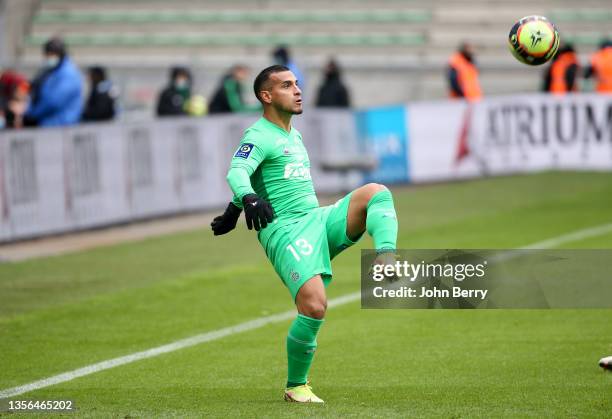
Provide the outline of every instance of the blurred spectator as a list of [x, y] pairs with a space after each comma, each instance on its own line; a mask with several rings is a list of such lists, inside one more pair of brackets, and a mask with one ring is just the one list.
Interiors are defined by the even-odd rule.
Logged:
[[247, 78], [249, 74], [249, 68], [244, 65], [235, 65], [228, 74], [224, 75], [219, 86], [215, 92], [209, 106], [209, 114], [222, 113], [243, 112], [254, 111], [260, 109], [259, 105], [250, 105], [244, 102], [242, 91], [242, 84]]
[[452, 55], [449, 61], [448, 78], [450, 90], [450, 97], [457, 98], [464, 98], [469, 101], [479, 100], [482, 96], [482, 93], [479, 80], [479, 72], [476, 66], [474, 56], [474, 47], [470, 44], [466, 42], [461, 44], [457, 52]]
[[10, 69], [8, 69], [1, 73], [0, 78], [0, 98], [7, 99], [11, 96], [15, 88], [20, 85], [25, 86], [29, 84], [25, 76]]
[[295, 76], [303, 93], [305, 90], [306, 82], [304, 74], [300, 70], [292, 58], [289, 50], [287, 46], [280, 45], [273, 52], [273, 59], [275, 64], [283, 65], [290, 69], [290, 70]]
[[596, 91], [600, 93], [612, 93], [612, 40], [606, 39], [601, 44], [599, 50], [592, 55], [590, 65], [586, 70], [585, 77], [587, 78], [594, 77], [596, 84]]
[[327, 64], [324, 70], [324, 80], [318, 91], [316, 102], [316, 107], [336, 107], [345, 108], [350, 107], [350, 102], [349, 93], [341, 78], [341, 71], [336, 62], [332, 59]]
[[23, 128], [25, 125], [24, 116], [28, 107], [29, 93], [29, 84], [17, 86], [13, 90], [12, 94], [8, 99], [6, 103], [6, 107], [4, 112], [6, 128]]
[[52, 38], [43, 45], [44, 66], [39, 72], [32, 83], [30, 105], [25, 116], [27, 125], [50, 126], [58, 126], [75, 124], [80, 121], [82, 109], [82, 80], [81, 73], [69, 57], [64, 42], [59, 38]]
[[569, 44], [565, 44], [558, 51], [545, 73], [543, 91], [558, 95], [562, 95], [570, 92], [574, 92], [578, 90], [577, 81], [577, 77], [579, 69], [579, 65], [578, 58], [575, 52], [573, 45]]
[[173, 67], [170, 72], [170, 78], [168, 86], [162, 91], [159, 97], [157, 107], [157, 115], [161, 117], [168, 116], [173, 116], [188, 115], [186, 105], [191, 97], [192, 77], [190, 71], [184, 67]]
[[28, 104], [29, 84], [23, 75], [10, 70], [3, 72], [0, 78], [0, 129], [5, 128], [20, 128], [24, 126], [23, 119]]
[[93, 66], [88, 69], [88, 75], [90, 87], [90, 93], [83, 112], [82, 120], [91, 122], [96, 121], [105, 121], [114, 119], [116, 113], [115, 104], [117, 97], [117, 93], [111, 82], [107, 79], [106, 70], [100, 66]]

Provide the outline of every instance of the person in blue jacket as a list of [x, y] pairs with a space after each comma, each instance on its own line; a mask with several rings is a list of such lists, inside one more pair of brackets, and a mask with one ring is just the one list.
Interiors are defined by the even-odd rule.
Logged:
[[44, 127], [69, 125], [79, 123], [83, 109], [82, 86], [82, 77], [80, 71], [68, 56], [65, 45], [62, 39], [56, 37], [48, 40], [43, 46], [44, 66], [39, 72], [32, 83], [30, 104], [25, 116], [27, 125]]

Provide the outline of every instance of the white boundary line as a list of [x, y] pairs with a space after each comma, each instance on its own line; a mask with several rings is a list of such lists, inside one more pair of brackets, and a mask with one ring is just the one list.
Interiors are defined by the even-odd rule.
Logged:
[[[291, 319], [296, 315], [295, 309], [285, 312], [255, 319], [232, 326], [197, 335], [143, 351], [104, 361], [81, 368], [16, 387], [0, 390], [0, 399], [8, 398], [75, 379], [84, 376], [123, 365], [208, 342], [220, 339], [232, 335], [257, 329], [267, 325], [277, 323]], [[612, 232], [612, 223], [585, 229], [559, 236], [523, 247], [522, 249], [540, 249], [553, 248], [559, 245], [601, 235]], [[330, 300], [328, 304], [329, 308], [340, 306], [360, 299], [360, 292], [355, 292]]]
[[[14, 397], [32, 391], [68, 381], [98, 372], [152, 357], [220, 339], [224, 337], [257, 329], [269, 324], [273, 324], [292, 319], [297, 315], [295, 309], [285, 312], [255, 319], [232, 326], [197, 335], [143, 351], [120, 357], [104, 361], [71, 371], [23, 385], [0, 391], [0, 399]], [[328, 303], [329, 308], [338, 306], [359, 300], [361, 292], [356, 292], [332, 299]]]
[[523, 249], [547, 249], [556, 247], [562, 244], [583, 240], [585, 239], [602, 235], [612, 232], [612, 223], [602, 225], [584, 229], [539, 242], [523, 247]]

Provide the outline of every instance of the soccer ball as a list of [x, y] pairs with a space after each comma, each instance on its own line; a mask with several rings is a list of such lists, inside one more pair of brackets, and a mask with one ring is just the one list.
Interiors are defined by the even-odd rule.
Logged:
[[556, 53], [558, 49], [560, 41], [559, 34], [554, 24], [546, 18], [542, 16], [528, 16], [521, 19], [514, 24], [509, 34], [509, 49], [516, 59], [525, 64], [532, 65], [540, 65], [550, 60]]

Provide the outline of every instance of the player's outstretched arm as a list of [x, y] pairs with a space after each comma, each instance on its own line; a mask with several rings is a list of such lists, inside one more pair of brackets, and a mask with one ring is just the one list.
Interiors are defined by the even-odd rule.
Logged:
[[253, 227], [257, 231], [266, 227], [274, 218], [274, 211], [271, 205], [265, 200], [261, 198], [256, 194], [251, 194], [243, 195], [242, 201], [245, 213], [245, 217], [248, 229], [251, 230]]
[[272, 206], [265, 200], [257, 195], [253, 189], [250, 180], [250, 175], [255, 169], [249, 166], [248, 170], [242, 167], [231, 167], [228, 173], [227, 178], [228, 183], [234, 194], [240, 201], [244, 209], [247, 226], [250, 230], [254, 228], [258, 231], [266, 227], [274, 218], [274, 212]]
[[215, 236], [225, 234], [229, 232], [235, 228], [238, 219], [242, 210], [232, 203], [230, 202], [224, 213], [222, 215], [215, 217], [213, 221], [211, 222], [211, 226]]

